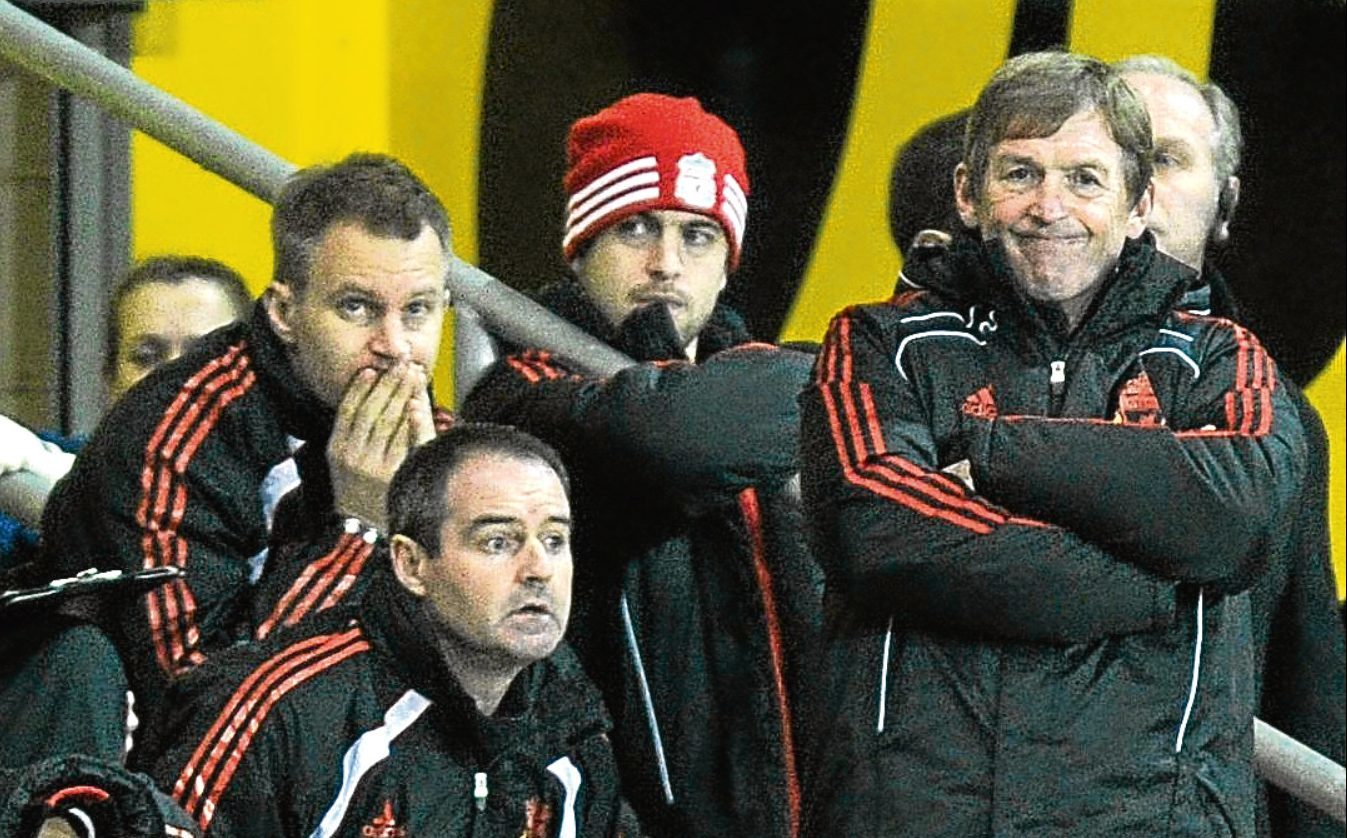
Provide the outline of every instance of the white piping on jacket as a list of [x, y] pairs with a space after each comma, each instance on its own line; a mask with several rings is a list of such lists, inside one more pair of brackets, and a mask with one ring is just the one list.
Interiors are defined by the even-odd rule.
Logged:
[[969, 340], [980, 346], [986, 346], [987, 342], [965, 332], [946, 330], [930, 330], [909, 335], [901, 340], [895, 354], [894, 363], [903, 380], [909, 380], [909, 377], [901, 365], [901, 359], [908, 343], [915, 340], [932, 337], [951, 337]]
[[894, 617], [890, 615], [887, 626], [884, 643], [880, 682], [876, 731], [881, 734], [884, 730], [886, 717], [886, 702], [888, 671]]
[[1181, 752], [1187, 728], [1195, 702], [1199, 681], [1201, 657], [1204, 633], [1204, 591], [1199, 587], [1196, 611], [1197, 626], [1191, 683], [1187, 701], [1178, 731], [1174, 750], [1176, 754]]
[[342, 781], [338, 794], [309, 838], [325, 838], [335, 835], [345, 817], [355, 791], [363, 776], [377, 764], [387, 758], [391, 741], [413, 724], [431, 704], [430, 700], [415, 690], [409, 690], [384, 713], [384, 724], [362, 734], [347, 750], [342, 763]]
[[547, 770], [560, 780], [565, 790], [562, 821], [557, 834], [558, 838], [577, 838], [578, 834], [575, 809], [582, 780], [581, 772], [567, 756], [563, 756], [547, 766]]
[[642, 699], [655, 751], [658, 772], [667, 805], [673, 805], [675, 800], [669, 776], [667, 764], [652, 697], [636, 638], [627, 597], [625, 593], [620, 597], [620, 607], [627, 643], [635, 667]]
[[953, 318], [966, 325], [971, 326], [971, 310], [970, 317], [966, 320], [964, 316], [956, 312], [950, 311], [939, 311], [922, 315], [912, 315], [900, 318], [900, 323], [923, 322], [929, 320], [940, 318]]
[[1190, 343], [1194, 342], [1194, 338], [1191, 336], [1175, 330], [1164, 328], [1159, 328], [1159, 333], [1173, 337]]
[[1164, 353], [1170, 353], [1176, 355], [1191, 367], [1193, 371], [1193, 379], [1200, 377], [1201, 369], [1197, 363], [1186, 353], [1179, 349], [1172, 347], [1153, 347], [1142, 351], [1137, 355], [1142, 356], [1149, 354]]

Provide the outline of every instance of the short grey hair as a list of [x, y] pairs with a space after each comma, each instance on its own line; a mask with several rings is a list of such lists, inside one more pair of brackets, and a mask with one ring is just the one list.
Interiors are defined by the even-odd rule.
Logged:
[[1192, 73], [1171, 59], [1165, 56], [1147, 54], [1134, 56], [1116, 62], [1111, 66], [1120, 74], [1150, 74], [1171, 78], [1187, 84], [1199, 94], [1206, 104], [1215, 124], [1215, 133], [1213, 139], [1213, 161], [1220, 185], [1239, 172], [1242, 156], [1243, 138], [1238, 107], [1218, 84], [1211, 82], [1202, 82]]

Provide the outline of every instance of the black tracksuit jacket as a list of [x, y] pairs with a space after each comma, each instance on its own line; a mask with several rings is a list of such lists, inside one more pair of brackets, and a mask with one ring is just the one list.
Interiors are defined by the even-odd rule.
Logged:
[[351, 607], [334, 609], [249, 647], [225, 653], [175, 683], [175, 716], [159, 740], [172, 744], [156, 758], [153, 775], [208, 836], [364, 838], [371, 836], [461, 836], [465, 838], [553, 838], [564, 835], [616, 838], [640, 835], [633, 813], [622, 803], [608, 732], [610, 722], [598, 694], [566, 647], [519, 673], [492, 718], [481, 715], [436, 651], [435, 631], [421, 605], [385, 571], [376, 573], [357, 617]]
[[[1128, 245], [1077, 331], [1066, 336], [1056, 312], [1030, 304], [1014, 291], [1000, 246], [968, 244], [905, 266], [905, 289], [886, 303], [848, 308], [834, 319], [803, 403], [803, 487], [828, 581], [832, 699], [809, 819], [813, 835], [1126, 835], [1245, 836], [1253, 834], [1252, 720], [1254, 701], [1248, 589], [1303, 480], [1305, 449], [1300, 425], [1273, 364], [1251, 333], [1233, 323], [1176, 309], [1194, 274], [1153, 250], [1147, 238]], [[943, 470], [966, 459], [974, 490]]]
[[[1269, 551], [1267, 569], [1251, 590], [1258, 717], [1339, 763], [1347, 761], [1347, 656], [1333, 575], [1328, 516], [1329, 443], [1323, 423], [1307, 397], [1293, 382], [1282, 380], [1304, 428], [1307, 450], [1307, 470], [1300, 496], [1287, 510], [1292, 519], [1283, 542]], [[1258, 835], [1276, 838], [1337, 838], [1343, 834], [1341, 823], [1267, 782], [1261, 784]], [[1227, 282], [1214, 264], [1208, 262], [1201, 273], [1204, 285], [1190, 293], [1183, 303], [1239, 322], [1241, 318]]]
[[[301, 385], [259, 302], [250, 321], [217, 330], [184, 355], [139, 382], [104, 418], [70, 473], [55, 486], [44, 511], [43, 538], [53, 574], [70, 575], [87, 567], [128, 570], [174, 565], [186, 570], [185, 578], [168, 583], [108, 615], [104, 624], [122, 656], [142, 716], [154, 714], [169, 682], [216, 651], [337, 604], [356, 590], [374, 547], [359, 533], [347, 533], [332, 513], [324, 451], [335, 414]], [[281, 498], [304, 479], [303, 521], [275, 526], [288, 533], [283, 550], [270, 547], [274, 514]]]
[[461, 409], [466, 418], [511, 423], [557, 446], [572, 471], [576, 520], [575, 604], [569, 637], [615, 718], [615, 741], [625, 791], [647, 831], [658, 836], [797, 835], [801, 798], [798, 763], [806, 739], [796, 710], [811, 674], [809, 660], [820, 618], [821, 578], [806, 548], [798, 500], [786, 487], [797, 467], [798, 393], [808, 379], [808, 355], [752, 343], [740, 318], [722, 305], [700, 335], [696, 365], [683, 359], [660, 306], [644, 311], [615, 335], [574, 284], [565, 283], [546, 292], [542, 302], [555, 312], [643, 362], [606, 379], [576, 375], [543, 351], [519, 350], [500, 361], [471, 393]]

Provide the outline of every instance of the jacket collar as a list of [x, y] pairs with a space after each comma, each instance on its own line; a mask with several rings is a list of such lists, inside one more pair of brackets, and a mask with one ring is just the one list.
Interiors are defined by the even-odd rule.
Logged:
[[331, 432], [336, 412], [321, 401], [302, 384], [292, 365], [288, 349], [275, 334], [266, 311], [264, 299], [259, 299], [254, 305], [249, 328], [249, 339], [259, 381], [272, 404], [276, 406], [283, 430], [289, 435], [307, 441], [313, 440], [325, 442]]
[[1183, 308], [1203, 310], [1215, 316], [1237, 321], [1242, 319], [1241, 311], [1230, 284], [1224, 275], [1210, 259], [1204, 263], [1202, 274], [1195, 284], [1187, 290], [1180, 304]]
[[924, 288], [964, 305], [982, 303], [991, 305], [1058, 343], [1089, 344], [1113, 339], [1117, 334], [1144, 325], [1158, 326], [1187, 290], [1197, 284], [1196, 272], [1154, 249], [1154, 236], [1147, 230], [1140, 238], [1126, 240], [1116, 267], [1097, 294], [1076, 334], [1068, 336], [1064, 319], [1055, 307], [1042, 305], [1025, 297], [1017, 288], [1003, 247], [999, 241], [978, 241], [970, 236], [957, 236], [948, 249], [922, 248], [904, 268], [899, 289]]
[[[542, 289], [538, 296], [540, 303], [551, 311], [596, 337], [611, 345], [615, 345], [616, 331], [587, 297], [576, 280], [570, 279], [554, 283]], [[700, 361], [720, 351], [752, 340], [745, 322], [737, 312], [726, 304], [718, 302], [709, 320], [699, 335], [697, 355]]]
[[434, 717], [451, 737], [467, 737], [486, 760], [520, 747], [538, 752], [562, 749], [589, 731], [600, 732], [612, 727], [596, 688], [585, 678], [576, 658], [564, 644], [548, 658], [531, 665], [518, 674], [491, 718], [479, 712], [473, 699], [467, 695], [436, 648], [434, 628], [421, 600], [408, 593], [385, 565], [376, 571], [360, 609], [360, 618], [375, 647], [399, 679], [430, 699], [436, 709]]

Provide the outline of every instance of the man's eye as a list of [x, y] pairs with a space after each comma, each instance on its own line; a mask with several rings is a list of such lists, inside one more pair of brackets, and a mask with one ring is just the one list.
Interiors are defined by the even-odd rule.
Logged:
[[424, 301], [414, 301], [406, 306], [404, 313], [405, 317], [410, 321], [423, 321], [433, 313], [434, 307], [431, 303]]
[[620, 222], [615, 228], [618, 236], [624, 240], [642, 242], [657, 234], [657, 228], [647, 216], [635, 215], [627, 218]]
[[721, 236], [718, 230], [704, 225], [684, 227], [683, 234], [684, 245], [693, 249], [704, 249], [710, 247], [720, 240]]
[[492, 555], [511, 554], [515, 553], [515, 540], [505, 535], [494, 535], [484, 538], [480, 543], [481, 549], [485, 552]]
[[1157, 152], [1154, 156], [1153, 164], [1155, 168], [1163, 169], [1178, 168], [1181, 164], [1180, 159], [1174, 154], [1167, 152]]
[[551, 554], [558, 554], [564, 551], [569, 543], [569, 539], [566, 535], [559, 533], [546, 535], [542, 539], [545, 549]]
[[1103, 183], [1099, 176], [1093, 172], [1086, 170], [1081, 170], [1070, 173], [1069, 182], [1077, 191], [1089, 193], [1097, 192], [1103, 188]]
[[341, 316], [349, 320], [356, 321], [361, 321], [367, 319], [370, 315], [371, 308], [367, 301], [356, 298], [349, 298], [338, 301], [337, 308]]
[[1032, 188], [1039, 180], [1038, 173], [1032, 168], [1025, 166], [1016, 166], [1000, 172], [995, 181], [1001, 188], [1014, 192], [1020, 192]]

